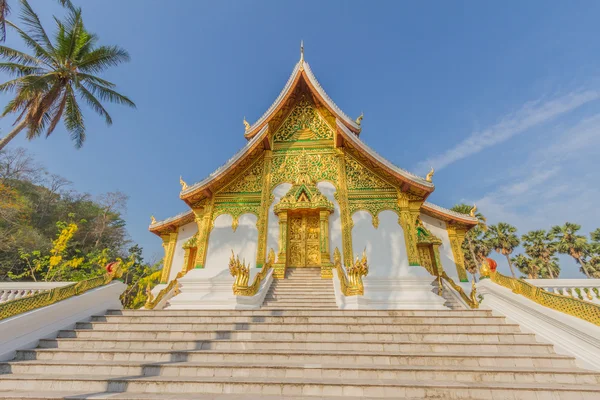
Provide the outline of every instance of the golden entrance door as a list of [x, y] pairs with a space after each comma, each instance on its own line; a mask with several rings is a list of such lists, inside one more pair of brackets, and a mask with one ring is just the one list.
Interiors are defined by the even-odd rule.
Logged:
[[305, 267], [320, 266], [321, 262], [320, 235], [320, 219], [318, 211], [309, 213], [295, 214], [290, 215], [288, 225], [289, 229], [288, 236], [288, 265], [291, 267]]

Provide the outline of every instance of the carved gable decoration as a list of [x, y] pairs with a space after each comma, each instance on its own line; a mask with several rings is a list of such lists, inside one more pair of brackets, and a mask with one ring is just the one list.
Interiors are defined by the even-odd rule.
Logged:
[[417, 240], [419, 244], [434, 244], [441, 245], [442, 243], [441, 239], [440, 239], [434, 235], [425, 227], [420, 218], [417, 218], [416, 223], [417, 236]]
[[310, 141], [328, 139], [333, 139], [333, 130], [320, 115], [315, 106], [306, 96], [303, 96], [283, 123], [274, 135], [274, 142]]
[[250, 167], [239, 174], [232, 183], [223, 188], [219, 193], [256, 193], [262, 191], [263, 179], [263, 171], [264, 163], [262, 157]]
[[346, 157], [346, 173], [347, 187], [349, 190], [374, 189], [393, 189], [393, 186], [381, 178], [372, 171], [353, 158], [351, 157]]
[[[277, 154], [273, 157], [271, 175], [272, 173], [271, 186], [274, 187], [283, 182], [294, 183], [302, 168], [306, 168], [306, 172], [312, 181], [318, 182], [325, 181], [332, 182], [337, 188], [338, 174], [337, 164], [335, 156], [331, 150], [312, 150], [309, 152], [301, 151], [288, 151], [284, 153]], [[304, 162], [306, 166], [302, 165]]]

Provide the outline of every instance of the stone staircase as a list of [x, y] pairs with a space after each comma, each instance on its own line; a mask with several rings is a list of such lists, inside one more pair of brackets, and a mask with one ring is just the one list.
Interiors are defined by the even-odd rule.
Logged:
[[270, 288], [265, 297], [263, 304], [262, 309], [267, 310], [306, 309], [337, 309], [333, 284], [331, 279], [322, 279], [320, 275], [320, 268], [287, 268], [285, 279], [281, 280], [274, 280]]
[[[76, 325], [74, 330], [61, 331], [56, 339], [42, 339], [36, 349], [18, 351], [15, 361], [0, 364], [0, 398], [21, 399], [99, 399], [316, 399], [402, 398], [471, 399], [600, 399], [600, 374], [578, 369], [572, 358], [555, 354], [551, 345], [537, 342], [534, 335], [522, 333], [520, 328], [485, 310], [438, 310], [358, 311], [323, 309], [306, 306], [300, 310], [291, 308], [247, 311], [223, 310], [115, 310]], [[279, 302], [281, 293], [290, 294], [289, 288], [280, 286], [273, 293], [273, 302]], [[286, 296], [280, 307], [292, 307]], [[292, 270], [289, 279], [301, 278]]]

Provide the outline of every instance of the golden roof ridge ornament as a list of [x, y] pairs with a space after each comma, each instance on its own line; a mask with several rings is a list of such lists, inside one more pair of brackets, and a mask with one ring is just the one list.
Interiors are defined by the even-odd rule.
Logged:
[[156, 224], [157, 221], [156, 220], [154, 216], [155, 215], [152, 215], [150, 216], [151, 220], [151, 225]]
[[187, 189], [188, 187], [187, 183], [182, 179], [182, 176], [180, 176], [180, 180], [179, 181], [182, 187], [182, 191]]
[[433, 167], [431, 167], [431, 169], [429, 173], [427, 175], [425, 179], [426, 181], [431, 183], [432, 182], [432, 178], [435, 172], [435, 171]]
[[245, 117], [244, 115], [243, 122], [243, 123], [245, 127], [245, 131], [247, 132], [250, 128], [251, 126], [245, 118]]
[[355, 120], [356, 124], [360, 126], [364, 117], [364, 113], [362, 111], [361, 113], [357, 119]]
[[472, 209], [471, 209], [469, 214], [470, 216], [475, 218], [476, 217], [475, 213], [477, 212], [477, 208], [476, 204], [474, 204]]

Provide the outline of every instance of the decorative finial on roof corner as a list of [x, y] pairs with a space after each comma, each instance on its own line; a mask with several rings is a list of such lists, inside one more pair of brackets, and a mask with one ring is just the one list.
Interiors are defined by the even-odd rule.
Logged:
[[360, 115], [356, 120], [355, 119], [356, 124], [360, 126], [364, 117], [364, 113], [362, 111]]
[[157, 221], [156, 220], [154, 216], [155, 215], [152, 215], [150, 216], [151, 220], [151, 225], [157, 224], [156, 223]]
[[304, 49], [303, 40], [301, 40], [300, 52], [301, 54], [300, 63], [303, 63], [304, 61]]
[[433, 167], [431, 167], [431, 169], [429, 173], [427, 174], [426, 178], [425, 178], [427, 182], [432, 182], [432, 178], [434, 174], [435, 171]]
[[474, 204], [472, 209], [470, 211], [469, 215], [472, 217], [476, 217], [475, 212], [476, 214], [477, 208], [476, 204]]
[[182, 179], [182, 176], [180, 176], [180, 181], [179, 181], [182, 187], [182, 191], [187, 189], [188, 187], [187, 183]]
[[251, 126], [245, 118], [245, 117], [244, 115], [243, 123], [245, 127], [245, 131], [248, 131], [249, 130]]

